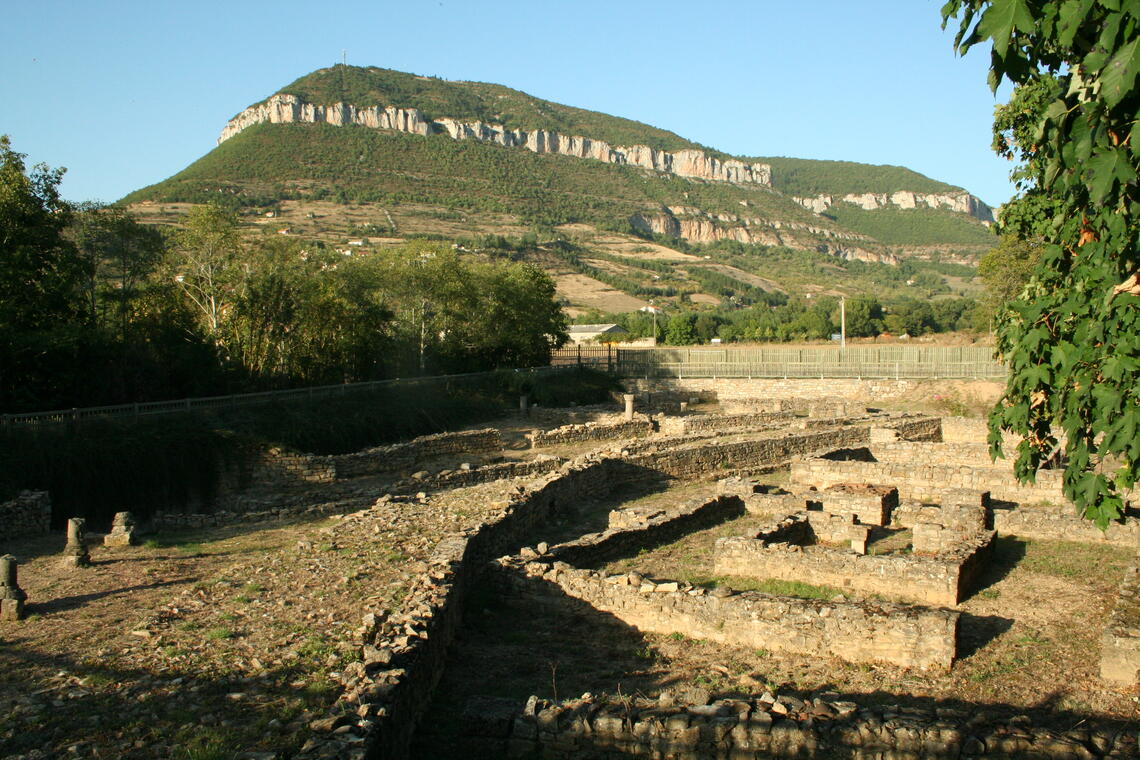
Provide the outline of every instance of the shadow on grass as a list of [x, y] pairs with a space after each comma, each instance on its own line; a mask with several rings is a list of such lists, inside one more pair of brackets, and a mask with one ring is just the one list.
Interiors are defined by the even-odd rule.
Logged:
[[[310, 715], [320, 714], [336, 697], [329, 681], [314, 679], [311, 667], [303, 663], [264, 670], [253, 675], [212, 671], [208, 676], [179, 670], [175, 667], [154, 669], [126, 668], [77, 661], [67, 655], [30, 649], [22, 639], [8, 637], [0, 643], [0, 702], [10, 705], [0, 731], [0, 757], [19, 756], [39, 750], [37, 757], [85, 756], [139, 760], [154, 758], [235, 758], [248, 751], [272, 752], [277, 757], [292, 756], [309, 735], [306, 726]], [[296, 688], [297, 679], [306, 679], [312, 688]], [[78, 755], [67, 749], [79, 745]]]
[[178, 586], [193, 582], [197, 578], [186, 578], [169, 581], [164, 581], [147, 584], [139, 584], [92, 593], [61, 597], [47, 601], [30, 603], [26, 607], [28, 614], [48, 616], [81, 607], [93, 601], [111, 596], [144, 590], [172, 586]]

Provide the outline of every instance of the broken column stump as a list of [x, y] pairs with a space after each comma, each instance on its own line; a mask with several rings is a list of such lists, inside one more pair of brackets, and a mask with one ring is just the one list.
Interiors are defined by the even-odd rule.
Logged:
[[26, 594], [18, 585], [17, 574], [18, 563], [13, 555], [5, 555], [0, 558], [0, 621], [18, 621], [24, 618]]
[[130, 546], [136, 544], [136, 522], [131, 512], [117, 512], [114, 518], [111, 531], [104, 538], [104, 546]]
[[85, 518], [71, 518], [68, 522], [67, 542], [63, 554], [63, 564], [68, 567], [85, 567], [90, 565], [90, 557], [86, 542], [85, 523]]

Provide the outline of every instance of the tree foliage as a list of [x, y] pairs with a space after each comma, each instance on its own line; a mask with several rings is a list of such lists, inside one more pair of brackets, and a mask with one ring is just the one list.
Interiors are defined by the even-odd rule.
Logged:
[[7, 135], [0, 135], [0, 329], [42, 329], [80, 320], [83, 314], [81, 293], [88, 276], [83, 263], [75, 254], [74, 245], [63, 235], [70, 219], [70, 208], [59, 198], [58, 185], [65, 170], [36, 165], [29, 173], [25, 170], [24, 155], [13, 151]]
[[1018, 86], [1025, 108], [1007, 115], [998, 148], [1023, 162], [1016, 174], [1022, 193], [1003, 218], [1007, 231], [1026, 239], [1042, 234], [1044, 244], [1040, 262], [1024, 293], [1002, 315], [997, 330], [998, 350], [1011, 369], [1005, 395], [991, 414], [991, 442], [997, 455], [1003, 430], [1021, 434], [1014, 471], [1021, 480], [1031, 480], [1039, 467], [1061, 448], [1067, 456], [1063, 490], [1087, 516], [1102, 526], [1123, 513], [1122, 491], [1134, 485], [1140, 466], [1140, 283], [1138, 168], [1140, 164], [1140, 92], [1136, 87], [1140, 66], [1140, 4], [1115, 0], [950, 0], [943, 8], [944, 24], [955, 18], [960, 27], [954, 44], [961, 53], [978, 44], [991, 43], [990, 87], [995, 90], [1004, 77]]

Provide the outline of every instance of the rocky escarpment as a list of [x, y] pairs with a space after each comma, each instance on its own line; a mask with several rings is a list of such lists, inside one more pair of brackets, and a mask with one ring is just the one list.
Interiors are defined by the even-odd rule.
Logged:
[[711, 243], [721, 240], [733, 240], [741, 243], [772, 246], [784, 246], [804, 250], [815, 250], [849, 260], [898, 264], [898, 258], [892, 254], [872, 252], [853, 244], [869, 240], [864, 236], [802, 223], [741, 216], [733, 214], [710, 214], [696, 208], [671, 206], [662, 208], [659, 213], [637, 213], [630, 218], [630, 224], [641, 232], [677, 238], [696, 243]]
[[520, 147], [539, 154], [549, 153], [642, 167], [687, 178], [771, 187], [771, 168], [766, 164], [747, 164], [733, 159], [721, 160], [698, 150], [662, 151], [642, 145], [612, 146], [607, 142], [580, 136], [569, 136], [546, 130], [512, 130], [498, 124], [480, 122], [464, 122], [445, 118], [430, 120], [418, 109], [374, 106], [360, 107], [347, 103], [320, 105], [309, 103], [294, 95], [277, 94], [260, 104], [250, 107], [229, 121], [219, 137], [219, 144], [249, 127], [261, 123], [324, 123], [336, 126], [355, 125], [422, 135], [445, 134], [456, 140], [471, 139], [511, 147]]
[[849, 203], [867, 210], [874, 210], [890, 206], [905, 209], [911, 209], [919, 207], [943, 208], [972, 216], [986, 223], [994, 222], [993, 209], [979, 199], [964, 191], [948, 193], [918, 193], [911, 191], [901, 190], [890, 193], [853, 193], [842, 196], [823, 194], [812, 197], [792, 197], [797, 202], [819, 215], [836, 203], [841, 202]]

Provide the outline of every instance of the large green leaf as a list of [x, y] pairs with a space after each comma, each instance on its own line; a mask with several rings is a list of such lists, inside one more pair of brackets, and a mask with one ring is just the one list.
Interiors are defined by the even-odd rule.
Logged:
[[1092, 157], [1086, 164], [1088, 177], [1089, 199], [1093, 204], [1101, 204], [1112, 190], [1115, 181], [1126, 182], [1135, 177], [1136, 173], [1123, 151], [1108, 149]]
[[992, 4], [984, 13], [978, 25], [979, 36], [992, 39], [995, 51], [1003, 58], [1009, 48], [1011, 37], [1015, 29], [1027, 32], [1033, 31], [1034, 19], [1024, 0], [993, 0]]
[[1103, 69], [1099, 78], [1101, 95], [1109, 109], [1115, 106], [1132, 91], [1137, 74], [1140, 70], [1140, 38], [1135, 38], [1128, 44], [1120, 48]]

